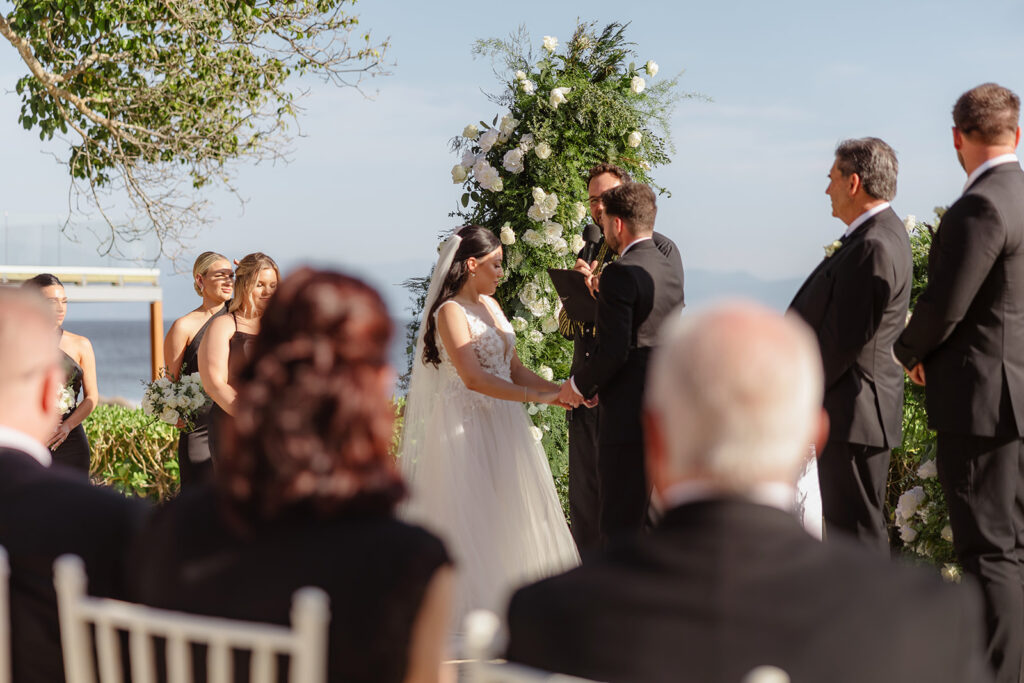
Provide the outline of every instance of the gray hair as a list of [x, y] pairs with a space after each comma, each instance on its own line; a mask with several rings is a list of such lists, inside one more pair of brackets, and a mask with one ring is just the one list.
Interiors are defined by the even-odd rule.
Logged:
[[762, 480], [794, 482], [813, 442], [819, 422], [824, 382], [817, 341], [810, 329], [794, 315], [783, 316], [753, 303], [733, 302], [673, 319], [663, 328], [660, 346], [653, 356], [649, 370], [645, 408], [661, 424], [671, 474], [702, 477], [725, 491], [743, 492]]
[[897, 186], [898, 162], [894, 150], [881, 139], [872, 137], [840, 141], [835, 151], [836, 166], [843, 175], [847, 177], [854, 173], [858, 175], [865, 192], [873, 198], [890, 201], [896, 196]]

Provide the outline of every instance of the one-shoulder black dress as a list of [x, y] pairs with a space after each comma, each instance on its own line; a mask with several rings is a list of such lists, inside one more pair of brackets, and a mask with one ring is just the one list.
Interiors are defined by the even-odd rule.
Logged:
[[[229, 341], [229, 356], [228, 360], [229, 376], [229, 384], [234, 387], [237, 375], [249, 356], [252, 345], [257, 335], [239, 331], [237, 327], [237, 317], [233, 312], [231, 315], [235, 324], [235, 331]], [[219, 437], [225, 423], [233, 418], [218, 405], [214, 403], [210, 411], [209, 424], [209, 444], [213, 463], [216, 467], [216, 459], [223, 446], [223, 440]]]
[[[54, 462], [77, 470], [88, 478], [90, 463], [90, 448], [88, 439], [83, 426], [79, 424], [70, 431], [66, 440], [55, 449], [51, 449], [52, 457]], [[83, 384], [83, 369], [77, 362], [61, 350], [63, 364], [65, 368], [66, 384], [74, 395], [74, 403], [62, 416], [62, 421], [66, 420], [77, 408]], [[60, 328], [61, 337], [64, 331]]]
[[[191, 420], [193, 427], [191, 431], [182, 430], [179, 437], [178, 448], [178, 458], [181, 488], [184, 490], [212, 476], [212, 462], [209, 441], [209, 424], [211, 404], [195, 412]], [[201, 342], [213, 320], [227, 312], [226, 304], [206, 321], [186, 347], [184, 352], [183, 361], [179, 374], [182, 376], [198, 372], [198, 351]]]

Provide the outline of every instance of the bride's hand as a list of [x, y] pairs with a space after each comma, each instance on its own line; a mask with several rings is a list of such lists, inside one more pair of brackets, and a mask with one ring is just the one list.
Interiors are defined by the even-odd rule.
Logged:
[[545, 391], [540, 393], [536, 402], [555, 405], [562, 405], [557, 401], [559, 393], [558, 389], [553, 391]]

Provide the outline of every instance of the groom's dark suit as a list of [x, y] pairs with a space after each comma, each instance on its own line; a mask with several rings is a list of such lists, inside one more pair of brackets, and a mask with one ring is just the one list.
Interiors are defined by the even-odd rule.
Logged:
[[683, 304], [682, 273], [658, 249], [652, 240], [646, 239], [632, 244], [619, 259], [606, 267], [601, 276], [598, 300], [596, 349], [572, 378], [577, 388], [588, 399], [598, 393], [598, 481], [600, 500], [599, 530], [603, 539], [617, 532], [641, 528], [645, 518], [648, 495], [643, 459], [644, 453], [641, 414], [648, 359], [663, 321]]
[[895, 354], [908, 369], [924, 363], [929, 424], [938, 432], [938, 474], [945, 491], [956, 551], [966, 571], [979, 577], [986, 596], [990, 655], [1000, 681], [1019, 681], [1024, 644], [1024, 512], [1024, 354], [1024, 172], [1015, 161], [985, 170], [943, 216], [929, 255], [929, 285], [919, 297], [911, 320], [895, 346]]
[[823, 508], [827, 529], [848, 532], [888, 553], [889, 544], [883, 510], [891, 448], [902, 443], [903, 371], [892, 359], [892, 345], [904, 327], [912, 286], [912, 259], [908, 234], [903, 223], [890, 208], [886, 208], [857, 227], [831, 256], [824, 259], [798, 291], [790, 306], [816, 331], [823, 362], [825, 378], [824, 406], [830, 418], [830, 436], [818, 462]]
[[145, 511], [145, 506], [113, 491], [90, 485], [77, 472], [55, 465], [48, 469], [25, 452], [0, 447], [0, 543], [9, 553], [11, 568], [11, 603], [13, 678], [18, 683], [63, 683], [64, 679], [52, 568], [55, 558], [66, 553], [78, 554], [85, 561], [91, 595], [120, 597], [124, 588], [124, 564], [129, 542]]
[[753, 667], [769, 664], [786, 670], [794, 683], [974, 683], [990, 680], [982, 655], [980, 606], [974, 587], [946, 584], [934, 573], [896, 565], [841, 539], [823, 545], [806, 534], [791, 514], [742, 500], [716, 500], [687, 504], [670, 510], [652, 533], [619, 540], [586, 565], [518, 591], [509, 606], [509, 659], [536, 667], [614, 683], [738, 683]]

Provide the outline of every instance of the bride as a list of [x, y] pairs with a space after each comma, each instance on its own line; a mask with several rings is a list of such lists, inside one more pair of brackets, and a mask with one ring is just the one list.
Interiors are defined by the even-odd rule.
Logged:
[[501, 242], [487, 229], [479, 226], [465, 226], [443, 245], [429, 288], [419, 333], [406, 409], [400, 464], [412, 491], [404, 515], [443, 536], [455, 559], [459, 574], [455, 599], [456, 631], [461, 627], [461, 619], [470, 609], [485, 608], [503, 615], [512, 590], [523, 584], [577, 565], [579, 558], [559, 504], [545, 452], [530, 430], [530, 422], [520, 402], [555, 402], [559, 387], [524, 367], [515, 350], [515, 333], [492, 295], [503, 275]]

